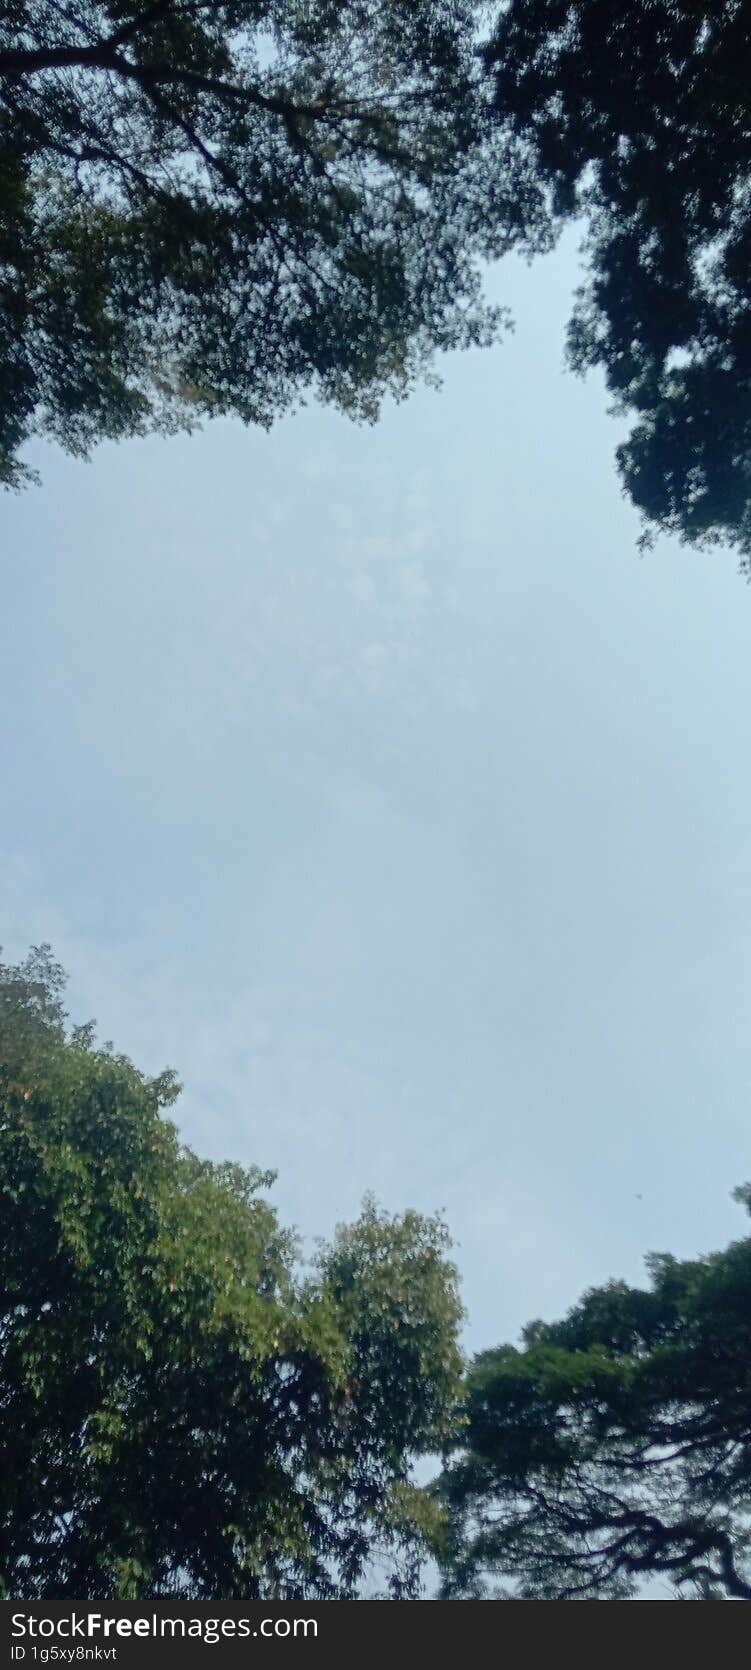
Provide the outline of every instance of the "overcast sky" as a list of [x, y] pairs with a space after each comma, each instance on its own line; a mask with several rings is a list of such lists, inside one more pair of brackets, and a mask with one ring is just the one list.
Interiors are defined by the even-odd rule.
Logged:
[[0, 614], [3, 821], [0, 938], [12, 959], [45, 938], [70, 971], [70, 1008], [150, 1071], [174, 1065], [186, 1086], [176, 1116], [199, 1152], [279, 1168], [275, 1202], [307, 1237], [327, 1233], [373, 1189], [386, 1207], [443, 1208], [456, 1239], [472, 1348], [514, 1337], [530, 1316], [556, 1317], [589, 1285], [615, 1275], [640, 1281], [647, 1249], [693, 1255], [745, 1231], [728, 1191], [749, 1176], [750, 812], [747, 730], [751, 698], [751, 596], [730, 553], [696, 556], [666, 542], [640, 560], [636, 516], [621, 498], [611, 456], [619, 433], [598, 378], [581, 383], [563, 370], [563, 330], [576, 270], [572, 244], [529, 270], [515, 261], [496, 270], [490, 288], [516, 311], [517, 331], [496, 349], [446, 360], [441, 392], [421, 391], [366, 430], [314, 405], [266, 435], [221, 422], [192, 437], [103, 446], [88, 466], [40, 448], [43, 487], [0, 500], [4, 605]]

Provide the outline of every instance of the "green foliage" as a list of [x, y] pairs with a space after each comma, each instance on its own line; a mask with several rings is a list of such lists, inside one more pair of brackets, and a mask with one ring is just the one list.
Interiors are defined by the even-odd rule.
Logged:
[[373, 418], [385, 390], [404, 395], [434, 350], [490, 340], [499, 317], [480, 302], [476, 257], [542, 236], [542, 198], [519, 150], [511, 149], [491, 182], [492, 152], [480, 157], [486, 96], [474, 39], [484, 7], [476, 0], [323, 0], [82, 0], [22, 0], [0, 11], [0, 475], [10, 485], [24, 478], [18, 450], [30, 434], [51, 434], [72, 452], [86, 453], [96, 439], [184, 425], [223, 412], [266, 426], [310, 391], [357, 417]]
[[376, 1561], [386, 1568], [392, 1594], [415, 1593], [421, 1560], [440, 1534], [441, 1516], [411, 1481], [412, 1460], [445, 1446], [453, 1429], [460, 1381], [457, 1331], [461, 1313], [444, 1229], [411, 1213], [393, 1220], [368, 1203], [361, 1219], [320, 1250], [312, 1269], [299, 1269], [294, 1237], [282, 1231], [262, 1192], [273, 1178], [235, 1165], [211, 1165], [185, 1149], [162, 1111], [179, 1093], [171, 1073], [147, 1080], [128, 1060], [94, 1044], [91, 1026], [66, 1033], [62, 973], [43, 946], [19, 967], [0, 967], [0, 1411], [7, 1440], [0, 1484], [0, 1582], [12, 1598], [188, 1596], [198, 1599], [354, 1596]]
[[512, 0], [502, 8], [489, 60], [495, 78], [497, 117], [518, 142], [533, 146], [540, 183], [546, 183], [558, 216], [586, 219], [589, 272], [570, 330], [570, 356], [577, 369], [601, 366], [619, 409], [634, 417], [634, 427], [618, 454], [622, 480], [651, 530], [665, 530], [698, 545], [728, 540], [751, 562], [751, 192], [751, 15], [741, 0]]
[[[444, 1589], [447, 1595], [481, 1594], [506, 1579], [512, 1598], [629, 1599], [645, 1578], [664, 1577], [678, 1593], [704, 1599], [751, 1598], [751, 1237], [716, 1254], [690, 1262], [659, 1254], [647, 1260], [652, 1284], [646, 1291], [615, 1282], [589, 1292], [561, 1324], [528, 1326], [521, 1351], [508, 1345], [478, 1356], [468, 1375], [466, 1447], [444, 1474], [440, 1496], [450, 1507], [452, 1526]], [[737, 1193], [751, 1209], [751, 1187]]]
[[512, 0], [498, 8], [491, 41], [483, 33], [493, 9], [475, 0], [180, 0], [16, 0], [0, 9], [0, 481], [16, 486], [28, 475], [22, 448], [31, 435], [51, 435], [73, 453], [86, 454], [98, 439], [186, 427], [219, 413], [266, 426], [312, 394], [359, 418], [374, 419], [386, 391], [402, 397], [428, 369], [433, 351], [491, 341], [503, 316], [482, 301], [477, 259], [550, 248], [555, 227], [567, 219], [585, 222], [587, 274], [569, 330], [569, 360], [577, 370], [601, 367], [617, 408], [634, 421], [617, 455], [622, 482], [643, 516], [646, 544], [661, 529], [699, 546], [728, 541], [751, 566], [751, 195], [751, 22], [741, 0]]

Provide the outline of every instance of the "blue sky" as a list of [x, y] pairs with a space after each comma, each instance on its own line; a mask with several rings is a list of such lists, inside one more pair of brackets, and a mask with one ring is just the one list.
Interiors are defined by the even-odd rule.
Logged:
[[3, 816], [0, 935], [8, 957], [45, 938], [70, 971], [70, 1007], [150, 1070], [174, 1065], [186, 1086], [177, 1113], [184, 1135], [200, 1152], [279, 1168], [274, 1199], [308, 1238], [355, 1214], [367, 1189], [390, 1208], [444, 1209], [456, 1239], [472, 1348], [514, 1336], [529, 1317], [559, 1315], [586, 1286], [616, 1274], [639, 1280], [648, 1248], [692, 1255], [744, 1231], [728, 1191], [750, 1174], [748, 1116], [751, 889], [746, 718], [751, 697], [750, 596], [729, 553], [698, 556], [666, 542], [640, 560], [635, 516], [620, 494], [611, 457], [619, 432], [597, 377], [581, 383], [563, 370], [563, 330], [577, 269], [572, 242], [530, 269], [514, 260], [493, 271], [488, 287], [516, 312], [516, 331], [496, 348], [444, 361], [442, 390], [421, 390], [368, 430], [313, 405], [266, 435], [221, 422], [194, 436], [102, 447], [89, 465], [40, 448], [43, 486], [0, 503], [4, 604], [0, 626]]

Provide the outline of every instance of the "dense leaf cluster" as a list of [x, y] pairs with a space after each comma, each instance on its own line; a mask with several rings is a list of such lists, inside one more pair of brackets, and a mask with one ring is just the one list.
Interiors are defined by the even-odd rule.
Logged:
[[390, 1594], [414, 1594], [421, 1560], [440, 1530], [440, 1516], [410, 1478], [413, 1458], [444, 1448], [453, 1429], [459, 1384], [458, 1325], [461, 1313], [443, 1225], [410, 1213], [392, 1220], [371, 1205], [305, 1268], [261, 1192], [272, 1179], [237, 1166], [208, 1164], [183, 1148], [162, 1110], [178, 1093], [171, 1074], [150, 1081], [108, 1047], [95, 1048], [91, 1027], [66, 1033], [59, 972], [44, 947], [20, 967], [0, 969], [0, 1418], [5, 1441], [0, 1480], [0, 1587], [14, 1598], [185, 1596], [210, 1599], [354, 1596], [379, 1570]]
[[[629, 1598], [647, 1578], [666, 1580], [677, 1593], [701, 1599], [751, 1599], [751, 1237], [703, 1259], [684, 1261], [663, 1254], [649, 1259], [651, 1286], [644, 1291], [616, 1282], [589, 1292], [562, 1323], [527, 1327], [522, 1349], [505, 1346], [477, 1357], [467, 1381], [467, 1446], [444, 1476], [442, 1491], [452, 1510], [453, 1555], [445, 1583], [448, 1595], [505, 1592], [516, 1596], [567, 1599]], [[751, 1187], [737, 1193], [751, 1207]]]
[[532, 144], [540, 183], [546, 182], [558, 215], [586, 221], [588, 274], [570, 330], [570, 357], [577, 368], [601, 367], [618, 407], [635, 420], [618, 454], [623, 484], [644, 516], [647, 529], [668, 531], [696, 544], [730, 541], [748, 562], [751, 552], [751, 15], [746, 0], [523, 0], [503, 6], [488, 61], [495, 78], [497, 115], [519, 143]]
[[508, 155], [497, 177], [478, 149], [488, 106], [475, 45], [481, 5], [471, 0], [218, 0], [15, 0], [0, 12], [0, 480], [20, 480], [19, 447], [33, 433], [50, 433], [73, 452], [86, 452], [94, 441], [228, 412], [264, 426], [310, 391], [358, 417], [373, 417], [385, 390], [403, 395], [434, 350], [490, 340], [499, 319], [481, 300], [476, 258], [542, 235], [542, 196], [520, 154]]

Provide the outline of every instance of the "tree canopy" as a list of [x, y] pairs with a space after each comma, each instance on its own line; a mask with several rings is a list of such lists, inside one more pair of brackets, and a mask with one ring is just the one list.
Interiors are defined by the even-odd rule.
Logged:
[[530, 254], [552, 247], [556, 224], [584, 222], [586, 276], [569, 330], [568, 357], [576, 369], [601, 368], [617, 408], [632, 421], [617, 458], [624, 486], [643, 516], [646, 541], [663, 530], [697, 545], [728, 542], [751, 564], [751, 189], [751, 23], [744, 0], [508, 0], [496, 7], [472, 0], [175, 0], [9, 0], [0, 10], [0, 481], [13, 486], [29, 475], [22, 452], [30, 436], [47, 434], [81, 455], [100, 439], [186, 426], [217, 413], [268, 426], [311, 393], [360, 418], [374, 418], [386, 390], [402, 396], [429, 367], [433, 351], [491, 341], [502, 315], [483, 301], [480, 261], [518, 247]]
[[444, 1448], [454, 1427], [460, 1368], [456, 1334], [461, 1312], [443, 1224], [411, 1213], [391, 1219], [371, 1204], [305, 1267], [263, 1193], [272, 1178], [231, 1164], [211, 1165], [184, 1148], [163, 1112], [179, 1091], [171, 1073], [150, 1080], [108, 1045], [96, 1048], [92, 1026], [66, 1030], [62, 972], [43, 946], [19, 966], [0, 966], [0, 1413], [6, 1440], [0, 1477], [0, 1592], [18, 1599], [80, 1597], [125, 1599], [182, 1594], [193, 1599], [349, 1597], [381, 1570], [388, 1595], [413, 1595], [422, 1558], [441, 1528], [435, 1508], [410, 1477], [413, 1458]]
[[478, 150], [488, 103], [475, 43], [482, 4], [467, 0], [245, 0], [10, 0], [0, 11], [0, 478], [13, 485], [24, 475], [19, 449], [30, 434], [50, 434], [73, 452], [85, 453], [93, 442], [227, 412], [266, 426], [310, 391], [359, 417], [373, 417], [384, 390], [404, 394], [434, 349], [487, 341], [499, 319], [482, 301], [475, 257], [544, 236], [542, 197], [520, 151], [493, 172]]
[[[452, 1512], [451, 1551], [444, 1590], [449, 1597], [494, 1593], [517, 1598], [594, 1599], [631, 1598], [645, 1579], [665, 1579], [679, 1596], [704, 1599], [751, 1599], [751, 1237], [715, 1254], [691, 1261], [658, 1254], [647, 1261], [652, 1285], [642, 1290], [617, 1281], [589, 1291], [560, 1324], [533, 1323], [525, 1330], [521, 1349], [506, 1345], [478, 1356], [468, 1375], [466, 1444], [444, 1475], [440, 1489]], [[751, 1209], [750, 1185], [736, 1194]]]
[[494, 76], [497, 118], [518, 143], [532, 146], [539, 183], [547, 186], [557, 216], [585, 219], [588, 273], [569, 332], [569, 353], [575, 368], [601, 367], [617, 406], [635, 421], [617, 456], [623, 483], [652, 531], [664, 530], [699, 545], [722, 540], [735, 545], [747, 565], [751, 552], [751, 15], [742, 0], [510, 0], [502, 7], [487, 62]]

